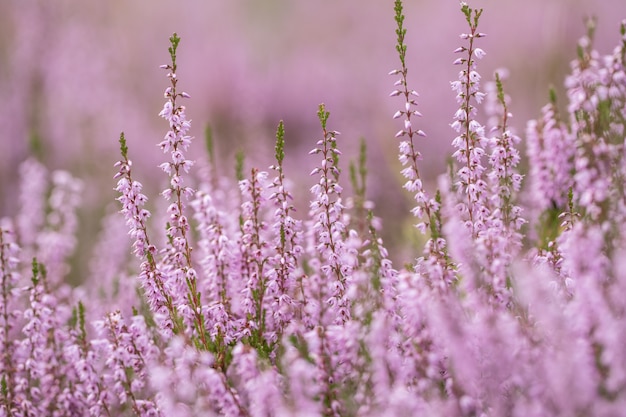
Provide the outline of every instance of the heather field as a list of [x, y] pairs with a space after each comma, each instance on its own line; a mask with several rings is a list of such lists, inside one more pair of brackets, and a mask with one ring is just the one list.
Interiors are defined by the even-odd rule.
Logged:
[[619, 0], [505, 2], [305, 0], [153, 2], [57, 2], [4, 0], [0, 4], [0, 93], [5, 109], [0, 116], [0, 416], [236, 416], [240, 417], [335, 416], [494, 416], [626, 416], [626, 4]]

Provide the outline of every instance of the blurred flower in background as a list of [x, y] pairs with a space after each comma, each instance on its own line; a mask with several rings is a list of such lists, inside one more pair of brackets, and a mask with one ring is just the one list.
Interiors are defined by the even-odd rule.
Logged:
[[[161, 157], [157, 145], [167, 128], [158, 116], [164, 86], [159, 65], [164, 62], [163, 46], [173, 31], [184, 40], [179, 52], [181, 89], [190, 93], [187, 112], [194, 125], [191, 133], [201, 139], [205, 125], [212, 127], [218, 157], [217, 168], [222, 174], [234, 176], [234, 152], [244, 150], [250, 164], [265, 168], [272, 163], [274, 134], [278, 120], [285, 120], [286, 140], [285, 172], [309, 185], [306, 175], [316, 162], [306, 154], [321, 134], [314, 112], [321, 101], [332, 114], [333, 128], [339, 130], [345, 169], [348, 159], [356, 158], [360, 137], [367, 141], [370, 173], [368, 192], [384, 222], [404, 215], [410, 203], [402, 191], [392, 115], [397, 103], [387, 97], [391, 81], [387, 74], [395, 64], [393, 5], [391, 1], [335, 0], [272, 0], [149, 2], [112, 0], [106, 2], [1, 0], [0, 5], [0, 98], [4, 111], [0, 112], [0, 212], [10, 214], [16, 209], [17, 184], [14, 180], [19, 164], [32, 154], [49, 167], [66, 169], [85, 180], [86, 210], [98, 214], [115, 196], [110, 166], [117, 159], [119, 131], [124, 130], [143, 178], [159, 178], [157, 164]], [[507, 91], [512, 98], [511, 109], [516, 116], [510, 123], [521, 134], [527, 119], [537, 117], [548, 96], [548, 86], [554, 84], [560, 93], [570, 60], [576, 56], [576, 41], [585, 31], [584, 18], [597, 17], [596, 48], [604, 54], [617, 42], [620, 19], [626, 16], [626, 3], [622, 0], [530, 0], [522, 2], [491, 2], [475, 0], [472, 7], [488, 7], [481, 21], [481, 30], [488, 34], [481, 46], [489, 53], [480, 64], [486, 82], [496, 68], [508, 68]], [[456, 104], [448, 82], [456, 77], [453, 51], [458, 43], [457, 29], [462, 23], [457, 1], [426, 0], [407, 2], [409, 83], [420, 92], [421, 128], [429, 135], [422, 145], [424, 177], [432, 181], [445, 170], [445, 160], [454, 133], [449, 127]], [[190, 159], [204, 159], [203, 140], [196, 140], [189, 153]], [[386, 224], [386, 233], [402, 237], [406, 223]], [[296, 197], [306, 207], [308, 185]], [[162, 184], [145, 181], [154, 190]]]

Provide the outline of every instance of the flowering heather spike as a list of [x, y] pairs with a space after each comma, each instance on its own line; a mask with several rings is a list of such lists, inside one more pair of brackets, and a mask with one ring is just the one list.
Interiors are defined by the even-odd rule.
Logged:
[[556, 208], [564, 208], [567, 203], [567, 192], [573, 184], [571, 176], [575, 151], [575, 145], [573, 137], [559, 114], [554, 90], [550, 89], [551, 102], [542, 108], [542, 119], [528, 121], [526, 131], [527, 141], [527, 154], [530, 161], [529, 168], [529, 181], [532, 192], [529, 193], [533, 200], [533, 209], [540, 213]]
[[418, 162], [422, 157], [415, 144], [414, 140], [418, 136], [426, 136], [423, 132], [413, 127], [412, 117], [417, 117], [421, 116], [415, 109], [417, 102], [412, 96], [416, 96], [413, 91], [408, 89], [407, 80], [406, 52], [407, 47], [404, 43], [406, 31], [403, 26], [404, 17], [402, 1], [396, 0], [395, 5], [395, 18], [397, 25], [396, 33], [398, 38], [396, 48], [400, 59], [401, 69], [392, 72], [393, 75], [401, 75], [397, 83], [400, 87], [397, 95], [402, 95], [405, 101], [404, 109], [397, 112], [393, 118], [404, 117], [404, 128], [395, 136], [407, 138], [400, 142], [399, 148], [400, 152], [399, 157], [401, 163], [404, 168], [402, 174], [408, 180], [403, 187], [414, 195], [417, 205], [412, 211], [421, 221], [416, 225], [420, 231], [425, 234], [431, 226], [431, 217], [435, 204], [423, 187], [423, 180], [420, 175]]
[[[416, 226], [421, 233], [426, 234], [431, 230], [435, 232], [425, 247], [425, 258], [418, 259], [417, 266], [425, 276], [429, 276], [433, 285], [438, 285], [442, 282], [449, 283], [454, 280], [453, 267], [447, 255], [446, 241], [441, 235], [441, 224], [436, 215], [441, 205], [429, 195], [424, 188], [423, 180], [420, 174], [418, 162], [422, 158], [420, 153], [416, 148], [414, 141], [418, 136], [427, 136], [424, 132], [413, 127], [412, 117], [418, 117], [422, 115], [414, 109], [417, 105], [415, 98], [419, 95], [413, 90], [409, 90], [407, 80], [406, 52], [407, 48], [404, 42], [406, 31], [403, 26], [404, 19], [402, 1], [396, 0], [395, 5], [395, 18], [397, 25], [396, 33], [398, 37], [396, 47], [400, 60], [401, 68], [391, 72], [395, 75], [399, 74], [400, 78], [396, 84], [402, 86], [395, 95], [403, 95], [405, 102], [404, 109], [397, 112], [394, 118], [404, 117], [404, 129], [398, 132], [396, 136], [406, 138], [399, 143], [399, 159], [404, 169], [400, 172], [407, 180], [403, 188], [412, 193], [417, 204], [410, 212], [420, 219]], [[423, 268], [419, 265], [425, 260], [432, 265], [438, 265], [441, 267], [435, 269]]]
[[12, 330], [18, 319], [16, 314], [17, 298], [16, 288], [20, 279], [19, 268], [19, 248], [15, 241], [15, 233], [12, 225], [8, 220], [3, 218], [0, 222], [0, 280], [2, 285], [0, 303], [0, 341], [2, 348], [0, 367], [3, 387], [1, 395], [0, 411], [8, 415], [9, 409], [14, 406], [15, 396], [15, 379], [16, 365], [14, 356], [15, 344], [12, 335]]
[[93, 346], [94, 342], [88, 337], [85, 320], [85, 312], [83, 304], [79, 302], [78, 309], [74, 309], [76, 319], [69, 332], [71, 342], [64, 350], [64, 356], [73, 369], [76, 382], [72, 388], [75, 401], [79, 405], [78, 409], [86, 415], [93, 415], [112, 416], [109, 394], [105, 387], [104, 377], [98, 368], [100, 363]]
[[243, 226], [240, 243], [245, 269], [241, 277], [247, 280], [244, 291], [243, 304], [247, 321], [244, 332], [249, 332], [251, 346], [259, 349], [266, 348], [266, 318], [269, 312], [267, 295], [268, 285], [266, 274], [266, 266], [268, 254], [268, 245], [265, 233], [268, 227], [266, 222], [262, 220], [267, 200], [263, 194], [267, 186], [267, 173], [252, 169], [250, 179], [239, 182], [243, 198], [242, 211]]
[[527, 221], [521, 217], [522, 209], [515, 204], [515, 198], [521, 187], [522, 176], [516, 171], [521, 157], [515, 146], [520, 142], [520, 138], [513, 133], [509, 126], [509, 119], [512, 115], [509, 110], [500, 75], [497, 71], [495, 75], [496, 96], [499, 103], [499, 108], [496, 113], [499, 117], [496, 133], [491, 139], [491, 153], [489, 160], [491, 168], [487, 175], [489, 182], [491, 196], [488, 202], [492, 210], [487, 219], [487, 229], [480, 233], [478, 239], [480, 251], [484, 257], [482, 261], [485, 271], [489, 276], [489, 285], [493, 295], [505, 305], [511, 299], [507, 281], [510, 276], [509, 268], [512, 261], [517, 255], [522, 246], [520, 228]]
[[394, 308], [397, 293], [398, 271], [394, 269], [387, 250], [375, 227], [373, 214], [370, 210], [368, 216], [369, 240], [364, 243], [364, 250], [361, 255], [365, 260], [364, 265], [365, 269], [369, 272], [371, 280], [370, 284], [374, 293], [372, 297], [378, 308], [383, 308], [390, 317], [397, 318]]
[[276, 136], [276, 155], [277, 165], [272, 168], [278, 173], [269, 187], [275, 191], [269, 197], [275, 207], [273, 230], [275, 234], [274, 245], [275, 255], [269, 259], [270, 268], [267, 273], [268, 285], [272, 314], [268, 315], [270, 325], [268, 330], [272, 332], [277, 342], [286, 325], [293, 319], [297, 303], [293, 298], [296, 282], [294, 275], [303, 251], [301, 244], [302, 237], [301, 222], [293, 218], [292, 214], [295, 210], [290, 201], [292, 197], [286, 187], [282, 163], [284, 156], [284, 140], [285, 133], [284, 124], [281, 120], [278, 126]]
[[215, 354], [216, 368], [225, 370], [229, 346], [241, 338], [241, 324], [239, 319], [242, 317], [239, 300], [244, 284], [241, 279], [233, 279], [239, 276], [240, 270], [238, 249], [235, 241], [228, 236], [228, 213], [220, 211], [215, 205], [214, 199], [207, 193], [199, 192], [192, 204], [195, 213], [194, 217], [198, 224], [197, 229], [199, 236], [198, 244], [200, 264], [202, 268], [204, 279], [199, 282], [199, 287], [206, 300], [202, 306], [202, 313], [205, 320], [205, 327], [210, 336], [212, 343], [209, 350]]
[[[488, 175], [492, 183], [492, 205], [493, 209], [492, 218], [500, 220], [506, 229], [512, 232], [519, 230], [524, 221], [520, 216], [521, 208], [514, 204], [514, 197], [521, 187], [522, 176], [516, 171], [520, 160], [519, 152], [516, 148], [521, 139], [509, 129], [509, 118], [513, 116], [509, 111], [500, 76], [496, 72], [496, 84], [498, 100], [501, 106], [501, 119], [498, 134], [492, 138], [492, 151], [490, 158], [491, 170]], [[514, 239], [513, 246], [520, 244], [519, 239]]]
[[619, 160], [622, 156], [624, 144], [624, 117], [621, 113], [626, 99], [626, 90], [624, 86], [624, 69], [619, 48], [617, 54], [602, 59], [592, 45], [595, 22], [591, 20], [588, 24], [588, 34], [579, 41], [579, 59], [572, 63], [572, 73], [566, 80], [567, 93], [570, 101], [569, 108], [572, 129], [576, 134], [575, 142], [576, 150], [574, 161], [575, 174], [573, 179], [575, 196], [585, 215], [593, 221], [611, 221], [607, 215], [608, 207], [623, 199], [622, 180], [612, 181], [621, 177]]
[[128, 159], [125, 139], [122, 132], [120, 140], [122, 146], [123, 158], [114, 165], [120, 168], [114, 178], [118, 179], [116, 190], [122, 195], [116, 199], [122, 204], [121, 212], [124, 216], [129, 230], [129, 234], [133, 240], [133, 253], [142, 260], [139, 277], [148, 303], [164, 331], [177, 333], [182, 330], [179, 325], [178, 313], [174, 306], [169, 290], [166, 286], [166, 276], [156, 262], [157, 248], [150, 242], [147, 229], [147, 220], [151, 214], [144, 206], [148, 198], [142, 193], [143, 185], [139, 182], [132, 179], [131, 172], [132, 162]]
[[[344, 263], [345, 249], [344, 239], [345, 227], [343, 220], [343, 206], [341, 198], [342, 188], [337, 181], [339, 173], [335, 158], [337, 150], [336, 143], [337, 132], [327, 130], [327, 122], [329, 114], [322, 103], [319, 107], [318, 115], [322, 128], [323, 138], [315, 149], [321, 153], [322, 159], [320, 166], [314, 170], [320, 177], [319, 182], [310, 189], [315, 199], [310, 203], [310, 216], [313, 222], [312, 231], [315, 236], [315, 250], [319, 254], [321, 263], [322, 285], [327, 287], [323, 291], [324, 298], [323, 303], [329, 305], [333, 316], [331, 321], [340, 324], [350, 319], [350, 308], [347, 296], [347, 285], [353, 266], [348, 263]], [[328, 311], [324, 305], [321, 311]]]
[[474, 40], [484, 35], [477, 31], [478, 20], [483, 10], [474, 11], [466, 4], [462, 2], [462, 9], [469, 26], [470, 34], [462, 34], [461, 38], [470, 40], [468, 46], [463, 48], [467, 55], [463, 62], [464, 69], [459, 72], [458, 80], [451, 82], [452, 90], [457, 93], [456, 99], [460, 107], [454, 115], [454, 122], [450, 125], [459, 135], [451, 142], [456, 149], [453, 156], [461, 166], [457, 173], [457, 186], [462, 198], [467, 201], [459, 203], [459, 211], [475, 238], [485, 226], [485, 221], [489, 211], [487, 203], [487, 184], [484, 178], [485, 169], [482, 164], [482, 159], [485, 152], [486, 141], [484, 127], [475, 118], [477, 110], [473, 103], [480, 104], [485, 94], [479, 90], [481, 77], [476, 68], [476, 60], [481, 58], [485, 53], [476, 54], [477, 49], [474, 44]]
[[65, 351], [71, 344], [70, 332], [65, 324], [70, 317], [70, 310], [67, 303], [61, 303], [57, 296], [63, 294], [51, 291], [54, 289], [47, 281], [46, 269], [33, 258], [31, 284], [28, 289], [29, 295], [29, 305], [23, 312], [24, 323], [22, 329], [23, 338], [16, 345], [16, 355], [24, 365], [18, 369], [15, 385], [18, 396], [24, 399], [23, 409], [39, 414], [58, 414], [70, 409], [86, 411], [80, 397], [70, 388], [79, 385], [72, 363], [68, 361]]
[[168, 278], [167, 284], [171, 291], [172, 300], [182, 319], [188, 323], [190, 328], [194, 328], [194, 335], [206, 349], [209, 345], [208, 336], [205, 329], [200, 296], [197, 285], [197, 274], [193, 265], [191, 256], [192, 250], [190, 242], [190, 224], [185, 211], [186, 205], [184, 201], [190, 199], [194, 193], [192, 188], [183, 186], [184, 181], [183, 172], [188, 173], [194, 162], [186, 159], [184, 154], [187, 150], [193, 138], [187, 135], [191, 124], [186, 118], [185, 107], [177, 104], [177, 98], [188, 98], [189, 94], [177, 92], [178, 79], [176, 75], [176, 52], [180, 39], [175, 32], [170, 39], [171, 45], [169, 50], [172, 62], [168, 76], [171, 85], [165, 90], [165, 97], [168, 99], [159, 115], [169, 122], [170, 129], [165, 136], [164, 141], [159, 144], [164, 153], [170, 152], [171, 161], [159, 165], [170, 178], [170, 186], [161, 193], [167, 201], [173, 200], [168, 207], [168, 227], [166, 232], [170, 246], [165, 250], [164, 271]]

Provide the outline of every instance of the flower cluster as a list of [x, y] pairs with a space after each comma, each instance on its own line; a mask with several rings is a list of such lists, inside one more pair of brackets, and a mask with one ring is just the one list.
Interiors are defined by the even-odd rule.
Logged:
[[106, 216], [84, 283], [74, 288], [68, 284], [77, 237], [81, 182], [61, 170], [50, 175], [41, 163], [28, 159], [21, 168], [20, 215], [0, 219], [0, 416], [319, 416], [518, 416], [622, 415], [626, 405], [626, 263], [626, 163], [624, 159], [626, 123], [626, 22], [622, 25], [620, 43], [611, 55], [602, 56], [592, 48], [593, 24], [579, 46], [579, 54], [566, 81], [568, 108], [560, 111], [553, 93], [539, 120], [527, 123], [527, 172], [518, 148], [522, 140], [511, 126], [510, 98], [504, 93], [504, 71], [482, 89], [477, 63], [487, 55], [476, 45], [485, 35], [477, 30], [482, 11], [460, 4], [468, 29], [455, 64], [463, 67], [452, 84], [458, 106], [452, 120], [454, 152], [450, 170], [439, 178], [439, 191], [429, 191], [420, 173], [418, 93], [407, 86], [408, 61], [402, 1], [394, 1], [399, 68], [390, 73], [398, 78], [391, 96], [404, 99], [393, 119], [403, 119], [403, 128], [397, 133], [402, 180], [415, 205], [411, 210], [426, 241], [420, 255], [403, 267], [395, 266], [381, 237], [381, 223], [367, 197], [366, 146], [350, 169], [353, 194], [345, 190], [337, 132], [329, 128], [330, 113], [319, 105], [320, 137], [310, 154], [315, 157], [308, 214], [299, 219], [283, 164], [288, 137], [282, 120], [276, 129], [275, 162], [268, 170], [246, 169], [244, 157], [237, 158], [236, 179], [215, 169], [190, 171], [195, 161], [188, 160], [191, 124], [178, 100], [191, 98], [177, 90], [177, 34], [172, 35], [165, 104], [160, 114], [169, 125], [160, 147], [167, 156], [160, 166], [167, 175], [163, 208], [150, 211], [142, 183], [135, 178], [125, 136], [120, 136], [121, 159], [116, 165], [117, 217]]

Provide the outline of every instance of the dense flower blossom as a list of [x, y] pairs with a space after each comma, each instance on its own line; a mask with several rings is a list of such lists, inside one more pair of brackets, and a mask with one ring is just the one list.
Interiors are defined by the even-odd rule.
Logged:
[[83, 187], [82, 181], [72, 176], [68, 171], [53, 171], [52, 176], [50, 195], [47, 201], [50, 209], [45, 220], [45, 228], [39, 231], [36, 244], [38, 250], [34, 255], [45, 265], [48, 271], [48, 279], [51, 285], [60, 285], [67, 272], [67, 259], [73, 251], [77, 243], [76, 235], [78, 226], [77, 210], [80, 204], [81, 194]]
[[[366, 194], [365, 147], [350, 174], [354, 195], [343, 189], [336, 132], [329, 129], [326, 106], [318, 107], [322, 136], [311, 153], [317, 158], [308, 213], [298, 218], [283, 167], [286, 128], [281, 121], [276, 132], [275, 163], [267, 172], [254, 167], [245, 171], [243, 157], [237, 157], [236, 181], [213, 167], [191, 172], [189, 122], [179, 101], [190, 95], [177, 92], [176, 51], [180, 38], [172, 35], [165, 104], [160, 114], [168, 122], [168, 133], [159, 145], [168, 157], [160, 166], [167, 175], [164, 206], [150, 213], [143, 184], [135, 179], [124, 134], [120, 138], [121, 157], [115, 177], [121, 216], [105, 218], [84, 285], [73, 287], [66, 283], [76, 246], [80, 182], [62, 170], [51, 173], [49, 184], [44, 166], [31, 160], [22, 167], [19, 215], [0, 219], [0, 416], [235, 416], [239, 417], [444, 415], [453, 417], [486, 416], [622, 415], [626, 406], [625, 251], [626, 208], [624, 146], [626, 90], [626, 22], [622, 25], [620, 45], [607, 57], [592, 50], [591, 31], [582, 41], [567, 82], [568, 114], [558, 112], [554, 99], [527, 128], [529, 188], [521, 200], [523, 171], [501, 71], [483, 93], [476, 62], [487, 55], [476, 45], [481, 12], [460, 4], [469, 28], [455, 63], [464, 67], [452, 84], [459, 106], [452, 121], [454, 157], [449, 171], [438, 179], [439, 192], [427, 192], [419, 172], [417, 93], [407, 88], [407, 61], [402, 1], [395, 1], [400, 70], [393, 95], [405, 99], [395, 117], [405, 125], [398, 135], [404, 187], [412, 195], [423, 241], [422, 256], [398, 269], [382, 239], [381, 222]], [[484, 126], [479, 120], [481, 105], [488, 120]]]
[[551, 102], [542, 108], [542, 119], [534, 120], [528, 122], [526, 133], [527, 153], [528, 157], [536, 162], [529, 167], [529, 181], [532, 191], [528, 193], [533, 200], [533, 208], [539, 212], [555, 207], [565, 207], [567, 202], [567, 192], [573, 184], [570, 174], [573, 168], [573, 158], [575, 150], [573, 139], [559, 113], [556, 102], [556, 95], [551, 93]]
[[[97, 243], [92, 251], [94, 255], [90, 260], [89, 267], [89, 274], [100, 277], [97, 283], [87, 290], [87, 297], [93, 297], [100, 300], [106, 305], [107, 309], [97, 314], [105, 314], [112, 308], [119, 309], [123, 315], [131, 315], [133, 305], [139, 305], [141, 298], [137, 290], [141, 287], [132, 274], [120, 273], [129, 258], [131, 244], [127, 236], [128, 229], [123, 218], [114, 211], [103, 217], [101, 231]], [[90, 306], [90, 312], [95, 314], [93, 310], [94, 306]]]
[[267, 339], [266, 333], [266, 316], [269, 311], [268, 304], [266, 262], [269, 246], [266, 235], [268, 227], [267, 223], [261, 217], [267, 203], [267, 196], [263, 194], [267, 186], [267, 172], [259, 172], [253, 168], [249, 179], [244, 179], [238, 183], [243, 197], [241, 208], [242, 231], [239, 244], [241, 249], [242, 259], [241, 265], [242, 269], [241, 277], [246, 281], [242, 294], [242, 301], [243, 313], [247, 318], [242, 330], [246, 336], [251, 336], [259, 342], [263, 339]]
[[15, 342], [13, 338], [14, 328], [21, 313], [17, 308], [18, 284], [21, 278], [18, 268], [20, 261], [19, 247], [16, 243], [15, 234], [12, 223], [7, 219], [0, 219], [0, 276], [2, 288], [0, 303], [0, 342], [2, 346], [2, 356], [0, 364], [3, 383], [8, 388], [2, 393], [3, 399], [0, 410], [3, 414], [7, 414], [14, 405], [15, 401], [15, 367], [14, 360]]
[[612, 56], [602, 57], [592, 47], [595, 22], [591, 20], [588, 24], [588, 34], [579, 41], [579, 58], [572, 62], [572, 73], [566, 80], [567, 93], [570, 100], [568, 107], [573, 130], [576, 132], [574, 166], [575, 172], [573, 179], [575, 196], [578, 202], [588, 215], [595, 219], [606, 219], [607, 205], [613, 192], [623, 194], [621, 190], [614, 191], [613, 184], [620, 186], [620, 182], [615, 183], [611, 180], [615, 175], [622, 176], [615, 171], [623, 152], [624, 125], [622, 112], [625, 99], [625, 88], [623, 44], [618, 46]]
[[47, 179], [48, 173], [46, 169], [41, 163], [34, 159], [29, 159], [20, 165], [20, 172], [21, 192], [19, 197], [20, 203], [20, 212], [16, 221], [16, 225], [18, 229], [22, 247], [34, 247], [37, 240], [37, 233], [43, 225], [45, 221], [45, 197], [48, 187], [48, 183]]
[[105, 366], [110, 373], [106, 373], [103, 378], [103, 382], [121, 404], [128, 404], [137, 416], [144, 416], [155, 417], [161, 415], [154, 401], [149, 398], [142, 398], [148, 381], [148, 370], [146, 366], [158, 352], [149, 331], [146, 327], [144, 316], [134, 316], [130, 325], [126, 324], [119, 311], [110, 313], [101, 321], [94, 323], [103, 338], [98, 344], [99, 354], [106, 359]]

